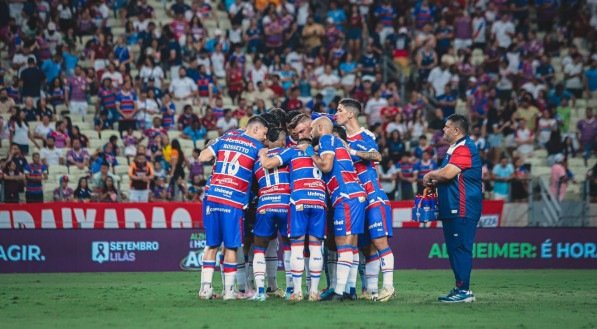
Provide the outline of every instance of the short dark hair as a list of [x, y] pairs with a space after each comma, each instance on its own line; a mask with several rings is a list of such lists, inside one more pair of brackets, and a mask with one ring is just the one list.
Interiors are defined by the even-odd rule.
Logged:
[[458, 114], [451, 114], [447, 119], [447, 121], [450, 121], [456, 125], [456, 127], [460, 129], [463, 133], [463, 134], [468, 135], [469, 131], [469, 124], [468, 120], [465, 116]]
[[264, 118], [259, 115], [255, 115], [248, 120], [247, 125], [248, 126], [255, 124], [259, 124], [265, 127], [269, 127], [269, 125], [268, 123]]
[[352, 110], [356, 115], [360, 115], [362, 107], [360, 102], [357, 100], [350, 98], [344, 98], [340, 100], [338, 104], [348, 108]]

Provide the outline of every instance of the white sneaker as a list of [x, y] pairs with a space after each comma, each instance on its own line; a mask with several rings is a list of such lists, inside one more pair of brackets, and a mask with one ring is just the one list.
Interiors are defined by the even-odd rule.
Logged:
[[262, 302], [264, 302], [267, 298], [266, 294], [262, 293], [256, 293], [252, 298], [251, 296], [250, 300]]
[[378, 296], [377, 301], [382, 302], [386, 302], [390, 300], [395, 294], [395, 290], [394, 287], [389, 288], [383, 287]]
[[205, 287], [199, 291], [198, 294], [198, 298], [205, 300], [207, 300], [212, 299], [213, 295], [213, 288], [211, 287]]

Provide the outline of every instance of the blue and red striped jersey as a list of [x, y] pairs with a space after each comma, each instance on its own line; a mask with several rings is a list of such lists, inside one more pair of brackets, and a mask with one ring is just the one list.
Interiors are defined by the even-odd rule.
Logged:
[[462, 170], [454, 179], [437, 185], [438, 191], [439, 219], [447, 219], [459, 217], [464, 217], [475, 220], [480, 219], [482, 208], [482, 163], [477, 149], [473, 141], [469, 137], [465, 137], [450, 146], [443, 160], [441, 167], [443, 168], [449, 164], [454, 165]]
[[366, 199], [366, 194], [359, 180], [352, 160], [348, 150], [344, 146], [340, 138], [332, 135], [324, 135], [320, 137], [319, 146], [319, 155], [322, 156], [326, 154], [330, 154], [334, 155], [332, 170], [327, 173], [323, 173], [323, 178], [326, 184], [331, 201], [334, 206], [340, 201], [344, 199], [361, 198]]
[[213, 172], [209, 182], [209, 187], [206, 194], [207, 200], [237, 208], [245, 208], [248, 204], [253, 178], [253, 168], [258, 156], [259, 149], [263, 148], [263, 144], [257, 140], [245, 134], [233, 136], [222, 136], [215, 143], [208, 147], [214, 155], [216, 160]]
[[287, 149], [276, 155], [282, 165], [287, 165], [290, 173], [290, 178], [291, 202], [296, 205], [303, 204], [319, 205], [325, 207], [327, 206], [326, 191], [326, 187], [322, 179], [322, 174], [318, 167], [316, 167], [311, 157], [307, 155], [302, 151], [294, 147]]
[[137, 97], [135, 93], [131, 91], [130, 92], [126, 92], [120, 91], [122, 92], [119, 92], [116, 98], [116, 102], [120, 105], [120, 109], [123, 113], [127, 114], [133, 112], [135, 108], [135, 104], [137, 100]]
[[[28, 175], [33, 178], [41, 178], [44, 173], [48, 174], [48, 169], [46, 165], [42, 164], [37, 164], [32, 162], [32, 163], [26, 165], [24, 171]], [[42, 182], [37, 180], [27, 179], [26, 186], [26, 191], [29, 193], [43, 193]]]
[[422, 180], [425, 174], [429, 172], [438, 168], [437, 164], [434, 160], [430, 160], [426, 162], [423, 160], [418, 160], [420, 161], [416, 162], [413, 169], [417, 174], [417, 178], [418, 180]]
[[[368, 203], [367, 207], [380, 203], [384, 203], [389, 200], [386, 194], [383, 190], [380, 185], [376, 168], [374, 162], [366, 160], [354, 155], [352, 158], [358, 177], [368, 196]], [[348, 142], [352, 150], [368, 152], [378, 151], [378, 147], [373, 133], [363, 128], [357, 134], [347, 137]]]
[[[258, 201], [257, 210], [258, 212], [265, 208], [284, 208], [288, 207], [290, 200], [290, 175], [288, 166], [282, 166], [272, 169], [267, 169], [263, 168], [261, 163], [258, 159], [254, 166], [254, 171], [258, 186]], [[271, 157], [279, 154], [283, 151], [282, 147], [268, 150], [267, 155]]]

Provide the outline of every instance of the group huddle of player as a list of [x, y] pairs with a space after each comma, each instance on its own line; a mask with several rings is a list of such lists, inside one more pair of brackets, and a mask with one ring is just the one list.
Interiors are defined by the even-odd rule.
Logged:
[[[357, 298], [356, 285], [360, 264], [365, 263], [361, 276], [363, 290], [361, 298], [385, 302], [394, 296], [393, 278], [394, 256], [387, 239], [392, 236], [391, 211], [387, 196], [380, 186], [375, 165], [381, 158], [373, 134], [360, 126], [357, 119], [361, 111], [361, 103], [352, 99], [341, 99], [333, 119], [326, 115], [314, 116], [277, 109], [250, 119], [244, 131], [236, 130], [228, 132], [207, 146], [198, 157], [201, 162], [214, 164], [212, 175], [207, 184], [203, 210], [207, 247], [204, 253], [199, 297], [203, 299], [215, 298], [212, 283], [218, 249], [222, 246], [220, 264], [224, 289], [222, 299], [250, 299], [264, 301], [269, 293], [294, 301], [303, 300], [302, 276], [307, 271], [307, 296], [310, 301], [353, 300]], [[276, 284], [278, 235], [282, 247], [286, 277], [286, 290], [279, 289]], [[327, 288], [320, 292], [320, 278], [325, 264]], [[380, 271], [383, 279], [381, 290], [378, 281]]]

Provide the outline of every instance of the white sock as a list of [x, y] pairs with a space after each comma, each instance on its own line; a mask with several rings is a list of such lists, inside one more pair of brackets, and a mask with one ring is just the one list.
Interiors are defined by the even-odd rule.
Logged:
[[333, 288], [335, 287], [336, 277], [337, 260], [338, 254], [336, 251], [328, 250], [327, 265], [329, 277], [330, 287]]
[[213, 275], [215, 268], [215, 261], [205, 261], [204, 259], [201, 272], [201, 289], [207, 288], [212, 286], [213, 276]]
[[226, 295], [233, 294], [234, 292], [234, 286], [237, 269], [237, 264], [235, 263], [224, 263], [224, 292]]
[[278, 264], [278, 260], [277, 251], [278, 243], [277, 238], [269, 242], [265, 255], [266, 267], [266, 271], [268, 282], [268, 287], [272, 291], [276, 291], [278, 287], [277, 284], [277, 277], [276, 279]]
[[355, 247], [353, 247], [352, 254], [353, 257], [352, 262], [352, 266], [351, 266], [347, 282], [346, 291], [347, 293], [351, 293], [351, 290], [354, 289], [356, 290], [356, 284], [358, 275], [359, 257], [358, 249]]
[[266, 270], [265, 251], [263, 247], [254, 246], [253, 266], [254, 274], [256, 289], [258, 293], [265, 293], [265, 274]]
[[283, 247], [283, 253], [284, 265], [286, 284], [286, 289], [294, 287], [291, 269], [292, 269], [291, 264], [291, 249], [289, 245], [284, 244]]
[[248, 289], [252, 290], [256, 289], [254, 277], [253, 267], [254, 251], [253, 247], [251, 247], [249, 251], [248, 258], [246, 255], [246, 262], [248, 266], [247, 271], [247, 281]]
[[383, 288], [393, 288], [394, 258], [394, 254], [390, 248], [387, 248], [380, 251], [379, 252], [381, 263], [381, 269], [383, 280]]
[[304, 261], [303, 251], [304, 247], [304, 240], [294, 240], [291, 244], [291, 265], [292, 279], [294, 287], [294, 293], [302, 292], [302, 277], [305, 266]]
[[317, 241], [310, 241], [309, 244], [310, 255], [309, 268], [309, 272], [311, 280], [309, 288], [309, 293], [318, 293], [319, 289], [319, 283], [323, 266], [323, 258], [321, 246], [321, 242]]
[[351, 245], [346, 245], [342, 246], [338, 246], [338, 256], [336, 273], [335, 292], [337, 294], [343, 294], [345, 290], [352, 265], [353, 261], [353, 254]]
[[246, 270], [246, 266], [244, 253], [242, 249], [239, 249], [238, 253], [237, 254], [237, 276], [236, 278], [238, 290], [242, 292], [245, 292], [247, 288], [246, 285], [247, 281]]
[[380, 267], [380, 261], [377, 252], [375, 255], [371, 255], [366, 258], [365, 274], [366, 278], [367, 286], [367, 291], [371, 293], [378, 293], [378, 286]]

